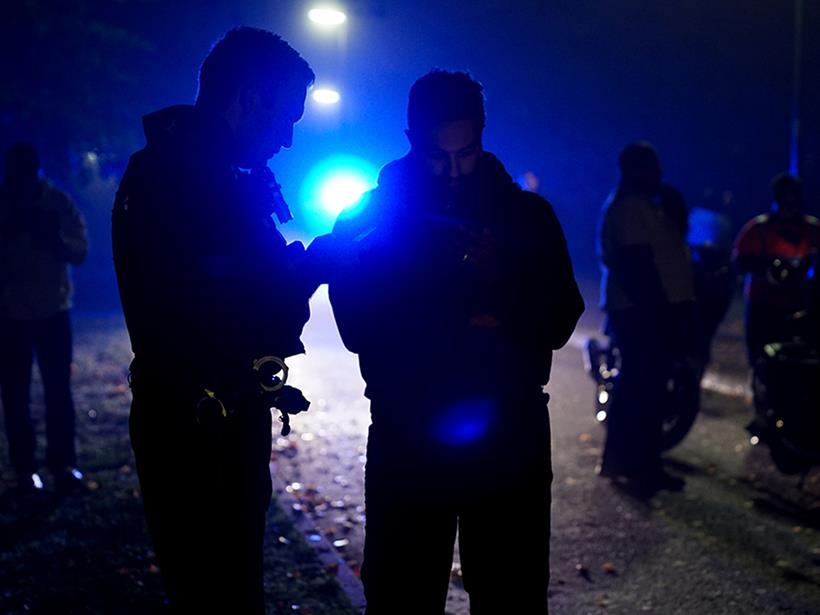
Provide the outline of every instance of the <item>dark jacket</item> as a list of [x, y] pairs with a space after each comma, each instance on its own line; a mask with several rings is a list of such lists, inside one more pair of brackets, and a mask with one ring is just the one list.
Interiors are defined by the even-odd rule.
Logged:
[[[367, 385], [366, 395], [373, 400], [412, 400], [469, 393], [505, 396], [526, 389], [536, 389], [549, 380], [552, 351], [566, 344], [583, 309], [562, 230], [551, 206], [539, 196], [520, 190], [493, 155], [483, 154], [467, 188], [454, 200], [446, 190], [437, 189], [410, 155], [387, 165], [380, 174], [378, 188], [366, 195], [361, 207], [339, 218], [333, 231], [344, 247], [346, 268], [331, 281], [330, 295], [342, 339], [349, 350], [359, 354], [362, 373]], [[479, 234], [488, 233], [494, 238], [498, 264], [496, 273], [481, 272], [465, 263], [458, 241], [465, 227]], [[481, 326], [475, 319], [489, 314], [499, 326]]]
[[171, 107], [144, 117], [147, 146], [132, 156], [117, 193], [112, 220], [114, 261], [126, 320], [138, 366], [144, 371], [191, 377], [204, 386], [231, 379], [249, 368], [253, 359], [270, 353], [282, 358], [303, 352], [300, 334], [309, 314], [307, 301], [313, 290], [299, 274], [301, 244], [288, 246], [273, 222], [270, 195], [230, 162], [227, 153], [232, 145], [226, 125], [191, 106]]

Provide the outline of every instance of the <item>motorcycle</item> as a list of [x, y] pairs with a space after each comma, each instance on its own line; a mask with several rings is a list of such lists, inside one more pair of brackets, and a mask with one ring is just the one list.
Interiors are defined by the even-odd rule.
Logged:
[[[688, 242], [694, 277], [696, 301], [693, 312], [693, 330], [692, 346], [686, 350], [685, 355], [671, 364], [666, 384], [666, 396], [662, 404], [661, 443], [662, 450], [668, 450], [679, 444], [691, 430], [700, 410], [700, 384], [710, 357], [710, 347], [717, 328], [727, 312], [734, 288], [729, 262], [730, 239], [719, 214], [700, 209], [694, 218], [690, 212]], [[595, 416], [599, 423], [606, 424], [620, 368], [620, 354], [617, 347], [610, 338], [605, 336], [601, 339], [588, 339], [584, 356], [586, 370], [596, 383]]]
[[[684, 359], [673, 363], [666, 385], [664, 402], [661, 406], [664, 413], [661, 424], [661, 450], [668, 450], [679, 444], [686, 436], [694, 423], [699, 411], [700, 382], [703, 371], [695, 361]], [[609, 338], [603, 339], [590, 338], [587, 342], [584, 357], [586, 371], [596, 383], [595, 410], [595, 419], [605, 427], [615, 391], [616, 383], [620, 370], [620, 353], [617, 347]]]
[[784, 328], [779, 338], [765, 344], [753, 367], [752, 383], [754, 418], [747, 427], [752, 445], [767, 444], [773, 462], [784, 474], [806, 474], [811, 468], [820, 465], [820, 411], [815, 384], [820, 381], [820, 350], [818, 340], [820, 333], [820, 321], [818, 309], [817, 253], [804, 258], [788, 259], [773, 259], [766, 276], [775, 288], [794, 283], [801, 286], [803, 301], [798, 309], [784, 315]]

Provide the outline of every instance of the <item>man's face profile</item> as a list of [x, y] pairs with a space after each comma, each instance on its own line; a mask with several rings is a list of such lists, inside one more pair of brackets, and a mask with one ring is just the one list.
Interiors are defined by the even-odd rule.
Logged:
[[258, 87], [249, 87], [242, 97], [243, 116], [237, 130], [237, 135], [243, 159], [243, 166], [252, 167], [262, 166], [283, 148], [289, 148], [293, 141], [294, 126], [301, 118], [304, 112], [306, 91], [303, 86], [291, 83], [273, 84], [270, 88]]
[[465, 119], [442, 123], [420, 135], [420, 141], [416, 142], [415, 135], [409, 135], [413, 145], [430, 174], [452, 188], [458, 188], [474, 171], [482, 151], [482, 131], [474, 120]]

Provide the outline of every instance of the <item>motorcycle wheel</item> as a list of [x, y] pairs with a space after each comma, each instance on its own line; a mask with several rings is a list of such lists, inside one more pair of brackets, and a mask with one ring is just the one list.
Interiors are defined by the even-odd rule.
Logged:
[[697, 374], [693, 370], [681, 369], [675, 375], [670, 384], [665, 405], [666, 413], [662, 420], [661, 443], [661, 450], [666, 451], [678, 445], [689, 433], [698, 415], [700, 404], [700, 380]]
[[772, 460], [780, 472], [789, 475], [799, 474], [808, 471], [814, 464], [810, 461], [791, 451], [788, 446], [774, 439], [768, 442], [770, 454]]

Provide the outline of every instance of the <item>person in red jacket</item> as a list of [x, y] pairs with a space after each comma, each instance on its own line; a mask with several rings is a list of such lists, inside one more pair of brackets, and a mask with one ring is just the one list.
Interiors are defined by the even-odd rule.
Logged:
[[820, 220], [803, 212], [802, 185], [800, 179], [783, 172], [772, 180], [773, 201], [770, 212], [756, 216], [743, 227], [734, 243], [733, 260], [736, 269], [745, 276], [744, 290], [746, 301], [746, 333], [749, 361], [753, 367], [765, 344], [792, 336], [789, 316], [801, 310], [807, 302], [805, 285], [801, 283], [800, 268], [806, 266], [820, 246]]

